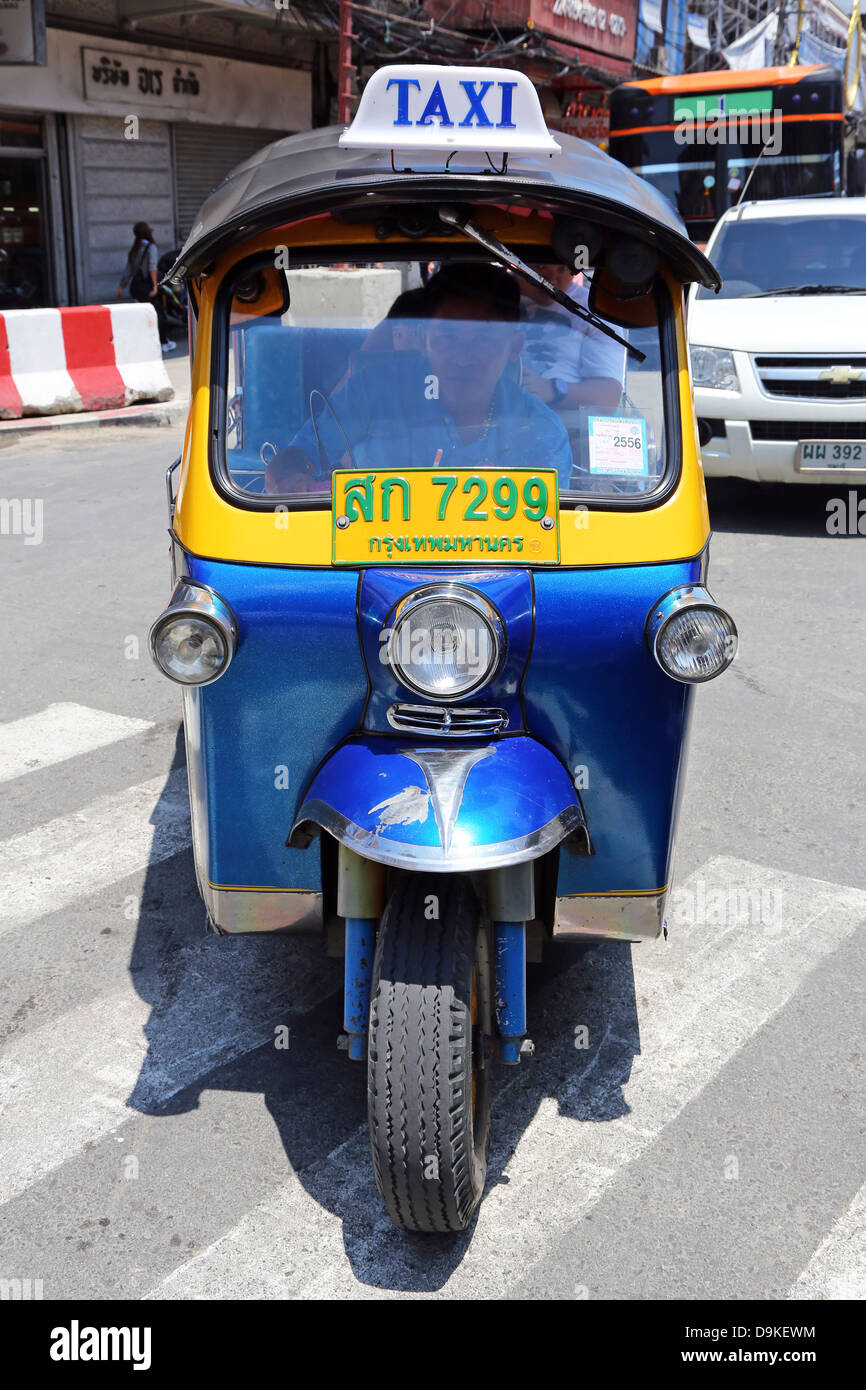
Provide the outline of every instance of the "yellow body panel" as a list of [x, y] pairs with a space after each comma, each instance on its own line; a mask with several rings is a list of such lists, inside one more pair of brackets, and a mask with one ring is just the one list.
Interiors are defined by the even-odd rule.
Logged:
[[[304, 567], [330, 567], [333, 563], [331, 509], [254, 511], [227, 502], [215, 489], [209, 471], [211, 334], [214, 299], [221, 280], [236, 261], [254, 252], [283, 244], [370, 241], [369, 229], [348, 226], [335, 229], [335, 224], [317, 219], [283, 230], [271, 231], [220, 258], [213, 274], [204, 278], [192, 377], [190, 417], [186, 433], [173, 527], [180, 543], [194, 555], [233, 562]], [[708, 539], [710, 529], [687, 363], [682, 287], [674, 277], [667, 276], [675, 311], [682, 443], [682, 470], [676, 491], [660, 506], [625, 511], [561, 508], [559, 529], [560, 564], [569, 568], [671, 562], [699, 554]], [[550, 235], [536, 216], [508, 222], [504, 214], [478, 218], [496, 228], [506, 240], [534, 241]], [[538, 562], [524, 555], [499, 556], [497, 562], [528, 565]], [[387, 553], [354, 560], [354, 564], [389, 564]], [[466, 565], [470, 559], [454, 556], [453, 563]]]

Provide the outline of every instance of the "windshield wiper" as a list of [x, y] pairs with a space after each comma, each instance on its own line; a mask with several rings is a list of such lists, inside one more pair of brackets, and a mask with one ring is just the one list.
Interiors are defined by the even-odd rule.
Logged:
[[623, 347], [640, 362], [646, 361], [646, 355], [613, 330], [602, 320], [561, 291], [518, 257], [492, 234], [461, 214], [457, 207], [450, 205], [441, 205], [438, 210], [439, 219], [447, 225], [457, 228], [479, 243], [502, 263], [542, 290], [551, 298], [575, 315], [600, 330]]
[[771, 297], [783, 295], [838, 294], [866, 294], [866, 287], [854, 287], [842, 285], [805, 284], [777, 288], [770, 290], [748, 294], [739, 297], [746, 298]]

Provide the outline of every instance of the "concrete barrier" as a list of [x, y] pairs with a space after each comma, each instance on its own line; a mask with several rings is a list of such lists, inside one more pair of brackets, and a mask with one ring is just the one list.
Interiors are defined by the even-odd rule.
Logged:
[[163, 401], [172, 398], [173, 390], [162, 358], [155, 309], [149, 304], [119, 303], [111, 305], [2, 311], [0, 315], [0, 419], [114, 409], [145, 401]]

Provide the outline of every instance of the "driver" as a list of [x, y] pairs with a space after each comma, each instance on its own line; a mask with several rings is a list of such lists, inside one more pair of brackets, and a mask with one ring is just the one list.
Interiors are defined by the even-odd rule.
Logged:
[[[591, 407], [599, 411], [616, 411], [623, 392], [626, 371], [625, 350], [601, 331], [549, 297], [543, 289], [524, 281], [521, 285], [521, 302], [526, 338], [523, 354], [523, 385], [542, 401], [560, 411]], [[574, 285], [571, 268], [559, 263], [534, 264], [534, 269], [586, 310], [588, 306], [588, 289]]]
[[319, 490], [336, 466], [366, 470], [440, 466], [445, 469], [555, 467], [562, 489], [569, 485], [573, 457], [565, 428], [553, 411], [517, 384], [515, 369], [525, 341], [520, 321], [520, 291], [514, 278], [496, 265], [470, 262], [448, 265], [431, 278], [425, 290], [428, 317], [422, 323], [424, 355], [416, 351], [394, 352], [384, 368], [381, 353], [372, 354], [368, 365], [359, 353], [355, 371], [303, 426], [290, 445], [268, 461], [265, 488], [271, 494]]

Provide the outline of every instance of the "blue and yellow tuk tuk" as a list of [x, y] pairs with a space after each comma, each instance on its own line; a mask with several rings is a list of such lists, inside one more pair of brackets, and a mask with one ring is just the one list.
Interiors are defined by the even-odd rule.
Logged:
[[718, 286], [717, 274], [656, 190], [588, 144], [546, 129], [532, 82], [511, 69], [386, 66], [369, 80], [353, 123], [280, 140], [237, 169], [206, 203], [172, 274], [187, 283], [193, 317], [192, 401], [182, 457], [168, 474], [174, 592], [150, 633], [153, 656], [164, 673], [182, 685], [196, 869], [210, 924], [220, 933], [308, 933], [345, 958], [344, 1050], [366, 1064], [373, 1170], [390, 1219], [409, 1230], [458, 1231], [467, 1227], [484, 1188], [494, 1070], [527, 1056], [526, 961], [560, 940], [650, 941], [661, 935], [694, 686], [721, 673], [735, 656], [736, 627], [707, 591], [709, 525], [689, 379], [683, 316], [684, 285]]

